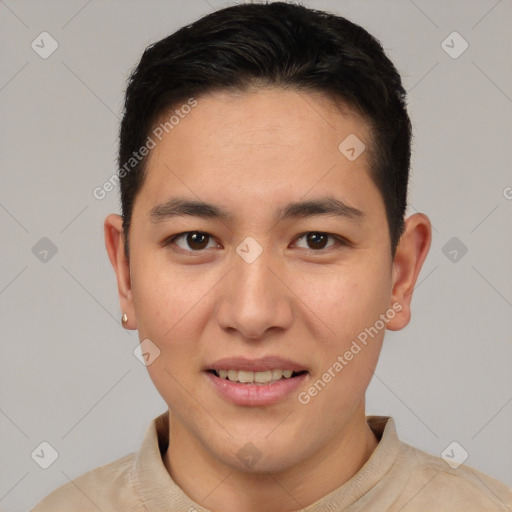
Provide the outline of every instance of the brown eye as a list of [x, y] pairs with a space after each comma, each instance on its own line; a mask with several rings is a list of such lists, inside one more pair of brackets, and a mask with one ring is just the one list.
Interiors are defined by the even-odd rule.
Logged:
[[191, 249], [198, 250], [204, 249], [207, 245], [209, 240], [209, 236], [204, 233], [196, 232], [187, 234], [186, 240], [188, 244]]
[[306, 242], [311, 249], [322, 249], [326, 247], [329, 235], [323, 233], [313, 232], [306, 235]]
[[335, 246], [342, 246], [347, 245], [343, 239], [338, 236], [323, 232], [307, 232], [298, 237], [294, 245], [299, 248], [316, 251], [320, 251]]
[[173, 243], [180, 248], [186, 251], [192, 252], [193, 251], [200, 251], [207, 248], [217, 246], [217, 245], [210, 235], [206, 233], [197, 231], [188, 232], [177, 235], [172, 239], [172, 243]]

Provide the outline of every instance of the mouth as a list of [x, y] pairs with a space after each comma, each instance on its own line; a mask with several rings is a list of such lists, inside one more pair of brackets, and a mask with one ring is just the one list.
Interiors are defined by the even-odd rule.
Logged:
[[307, 373], [307, 370], [298, 371], [294, 371], [290, 369], [273, 369], [262, 371], [253, 371], [230, 369], [223, 369], [217, 370], [211, 369], [206, 371], [221, 379], [227, 380], [231, 382], [235, 382], [241, 384], [251, 384], [263, 386], [266, 385], [271, 385], [282, 380], [293, 379]]
[[278, 357], [266, 357], [255, 360], [251, 360], [243, 358], [231, 358], [218, 361], [205, 368], [204, 373], [215, 391], [220, 397], [235, 405], [252, 406], [260, 406], [273, 404], [288, 398], [302, 386], [309, 375], [309, 371], [298, 363]]

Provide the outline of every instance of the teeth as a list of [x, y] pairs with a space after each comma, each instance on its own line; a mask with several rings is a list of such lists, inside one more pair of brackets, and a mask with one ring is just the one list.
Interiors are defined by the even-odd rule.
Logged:
[[266, 384], [277, 381], [283, 378], [287, 379], [292, 378], [293, 370], [287, 370], [275, 369], [264, 371], [255, 372], [251, 371], [237, 370], [229, 369], [231, 370], [216, 370], [215, 372], [217, 376], [223, 379], [227, 379], [232, 382]]
[[272, 379], [272, 372], [273, 371], [269, 370], [268, 371], [258, 372], [254, 372], [254, 381], [257, 383], [266, 383], [271, 381]]
[[237, 380], [242, 383], [247, 383], [254, 382], [254, 372], [248, 371], [238, 371], [238, 378]]
[[276, 380], [280, 379], [283, 375], [283, 371], [278, 369], [273, 369], [272, 372], [272, 380]]

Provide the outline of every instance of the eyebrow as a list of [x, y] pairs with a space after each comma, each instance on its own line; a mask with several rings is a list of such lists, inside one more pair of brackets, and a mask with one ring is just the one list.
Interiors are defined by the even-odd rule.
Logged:
[[314, 200], [291, 203], [282, 210], [279, 216], [279, 220], [284, 220], [290, 218], [303, 218], [320, 215], [344, 217], [349, 219], [358, 220], [364, 218], [364, 213], [360, 210], [354, 207], [348, 205], [342, 201], [333, 197], [327, 197]]
[[[207, 219], [214, 219], [224, 221], [229, 221], [234, 217], [230, 212], [223, 208], [206, 202], [177, 197], [151, 208], [149, 215], [152, 222], [157, 223], [176, 217], [192, 216]], [[279, 221], [295, 218], [304, 218], [316, 216], [334, 216], [346, 218], [353, 220], [360, 220], [364, 217], [364, 213], [360, 210], [348, 205], [342, 201], [333, 197], [325, 197], [316, 200], [302, 201], [291, 203], [278, 211], [276, 216]]]
[[151, 220], [156, 223], [167, 220], [174, 217], [181, 216], [193, 216], [203, 218], [207, 218], [223, 220], [229, 220], [232, 216], [228, 211], [220, 207], [205, 202], [177, 197], [152, 208], [149, 215]]

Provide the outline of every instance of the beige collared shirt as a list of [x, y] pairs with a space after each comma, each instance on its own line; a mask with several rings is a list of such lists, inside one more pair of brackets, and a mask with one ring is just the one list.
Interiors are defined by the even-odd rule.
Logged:
[[[365, 511], [420, 512], [477, 512], [512, 511], [512, 491], [496, 480], [464, 465], [453, 470], [445, 461], [405, 444], [398, 439], [394, 422], [391, 418], [371, 416], [366, 419], [380, 441], [372, 456], [356, 475], [340, 487], [300, 512], [360, 512]], [[168, 413], [164, 413], [150, 423], [139, 451], [91, 471], [58, 489], [37, 505], [33, 512], [178, 512], [209, 512], [205, 508], [192, 501], [171, 478], [163, 464], [162, 455], [168, 448]]]

